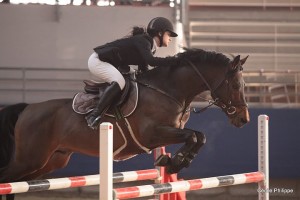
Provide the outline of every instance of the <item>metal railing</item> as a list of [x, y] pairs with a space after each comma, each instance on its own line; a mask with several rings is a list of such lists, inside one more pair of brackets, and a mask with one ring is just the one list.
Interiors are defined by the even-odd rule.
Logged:
[[3, 68], [5, 67], [0, 67], [0, 104], [4, 105], [9, 104], [21, 102], [33, 103], [57, 98], [72, 98], [77, 91], [82, 91], [84, 85], [81, 80], [92, 78], [88, 70], [84, 69], [46, 68], [37, 68], [15, 67]]
[[247, 66], [251, 66], [251, 69], [258, 70], [257, 66], [261, 66], [267, 70], [272, 70], [276, 71], [282, 69], [298, 70], [300, 65], [300, 60], [299, 56], [300, 50], [300, 22], [282, 22], [276, 21], [272, 22], [268, 21], [236, 21], [233, 20], [229, 21], [191, 21], [189, 24], [189, 47], [196, 48], [200, 48], [214, 50], [220, 52], [226, 52], [235, 55], [241, 54], [243, 56], [251, 55], [250, 56], [247, 62]]
[[[279, 108], [300, 108], [300, 71], [293, 71], [289, 70], [283, 71], [275, 71], [255, 70], [252, 71], [244, 71], [243, 76], [246, 83], [245, 88], [245, 97], [250, 107], [254, 107]], [[196, 98], [193, 105], [197, 107], [203, 107], [206, 103], [199, 99], [201, 98]], [[198, 95], [204, 98], [210, 98], [210, 94], [208, 93]]]
[[300, 87], [300, 71], [293, 71], [289, 70], [283, 71], [268, 71], [260, 70], [258, 71], [247, 71], [244, 73], [244, 77], [246, 84], [245, 92], [247, 101], [253, 104], [257, 104], [263, 106], [269, 104], [273, 107], [300, 107], [300, 95], [299, 91]]

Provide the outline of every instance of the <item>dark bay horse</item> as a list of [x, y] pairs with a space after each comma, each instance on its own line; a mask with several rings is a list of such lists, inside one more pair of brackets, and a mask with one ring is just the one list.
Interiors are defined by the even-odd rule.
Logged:
[[[137, 76], [139, 91], [139, 100], [135, 112], [126, 119], [130, 125], [133, 135], [127, 133], [121, 133], [118, 128], [114, 128], [114, 159], [123, 160], [138, 154], [144, 153], [158, 147], [181, 143], [185, 143], [172, 158], [164, 157], [157, 161], [156, 164], [167, 166], [169, 173], [175, 173], [188, 166], [205, 142], [205, 135], [200, 132], [183, 128], [189, 117], [190, 104], [196, 95], [204, 91], [210, 90], [215, 105], [219, 106], [225, 113], [234, 126], [241, 127], [250, 121], [247, 105], [244, 96], [244, 81], [242, 75], [242, 66], [247, 58], [242, 59], [238, 56], [231, 60], [222, 54], [198, 49], [189, 49], [172, 57], [177, 61], [177, 66], [158, 67]], [[73, 152], [77, 152], [92, 156], [99, 156], [99, 132], [88, 127], [83, 115], [79, 115], [72, 110], [72, 99], [58, 99], [34, 104], [18, 104], [6, 107], [0, 113], [0, 183], [30, 180], [38, 178], [52, 171], [66, 166]], [[103, 120], [115, 124], [115, 118], [106, 116]]]

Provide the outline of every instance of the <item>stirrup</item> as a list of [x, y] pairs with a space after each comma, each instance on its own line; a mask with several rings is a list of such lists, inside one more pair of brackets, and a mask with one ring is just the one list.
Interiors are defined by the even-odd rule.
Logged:
[[101, 118], [101, 116], [97, 116], [99, 117], [95, 118], [91, 124], [88, 124], [89, 127], [95, 130], [97, 130], [98, 129]]

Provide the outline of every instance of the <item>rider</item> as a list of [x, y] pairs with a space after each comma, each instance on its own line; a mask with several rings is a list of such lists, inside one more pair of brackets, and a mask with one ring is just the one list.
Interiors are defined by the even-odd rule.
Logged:
[[163, 58], [155, 57], [153, 55], [158, 47], [167, 47], [172, 37], [177, 37], [177, 35], [174, 31], [172, 23], [168, 19], [161, 17], [156, 17], [151, 20], [148, 25], [146, 30], [140, 27], [134, 27], [132, 31], [132, 36], [120, 39], [95, 48], [93, 54], [89, 57], [88, 66], [91, 73], [101, 80], [110, 84], [105, 90], [96, 107], [86, 118], [89, 127], [93, 128], [97, 128], [103, 114], [109, 107], [111, 102], [120, 95], [125, 85], [125, 81], [123, 75], [120, 73], [127, 73], [130, 69], [128, 65], [137, 65], [140, 72], [148, 71], [148, 65], [154, 66], [175, 65], [175, 59], [171, 59], [170, 57]]

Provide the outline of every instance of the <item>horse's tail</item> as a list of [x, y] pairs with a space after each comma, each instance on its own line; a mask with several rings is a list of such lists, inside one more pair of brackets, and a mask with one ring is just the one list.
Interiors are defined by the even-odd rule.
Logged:
[[0, 112], [0, 168], [6, 166], [9, 162], [12, 156], [12, 154], [14, 150], [14, 129], [20, 113], [25, 109], [28, 104], [24, 103], [20, 103], [18, 104], [13, 105], [3, 108]]

